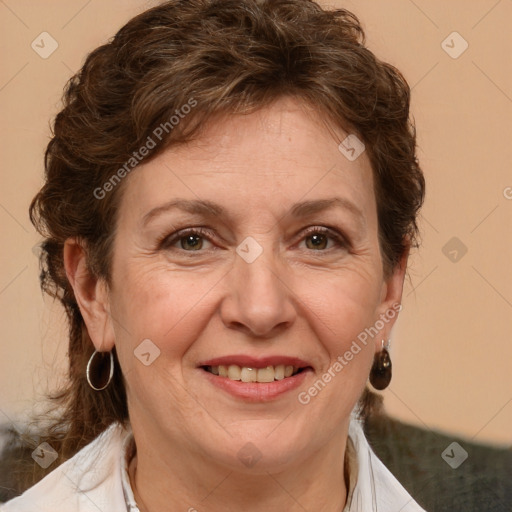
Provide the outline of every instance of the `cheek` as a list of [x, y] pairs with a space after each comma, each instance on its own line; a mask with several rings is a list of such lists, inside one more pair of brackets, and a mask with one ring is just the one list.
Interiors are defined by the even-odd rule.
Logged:
[[321, 337], [331, 340], [333, 346], [339, 345], [341, 349], [345, 343], [355, 337], [376, 321], [380, 304], [381, 286], [382, 279], [377, 269], [373, 271], [356, 266], [352, 268], [345, 268], [337, 272], [308, 276], [303, 274], [296, 278], [295, 287], [297, 294], [306, 306], [305, 311], [309, 310], [311, 319], [322, 331], [326, 335]]
[[[363, 271], [359, 268], [338, 273], [335, 278], [330, 274], [326, 280], [316, 276], [316, 288], [309, 287], [298, 292], [304, 300], [304, 314], [310, 327], [315, 331], [315, 337], [321, 342], [323, 355], [320, 359], [320, 377], [325, 384], [329, 384], [330, 392], [323, 393], [320, 402], [327, 401], [335, 391], [346, 398], [350, 396], [356, 400], [365, 384], [373, 361], [374, 347], [374, 339], [367, 334], [367, 330], [374, 325], [378, 316], [378, 309], [380, 302], [380, 290], [378, 272]], [[304, 275], [297, 283], [305, 282]], [[313, 279], [306, 279], [311, 283], [315, 282]], [[316, 391], [312, 389], [312, 397]]]
[[164, 263], [144, 262], [137, 261], [118, 273], [118, 285], [114, 296], [112, 312], [118, 327], [116, 331], [116, 340], [122, 351], [135, 350], [144, 339], [150, 339], [169, 359], [169, 363], [173, 365], [173, 359], [177, 362], [201, 332], [208, 317], [208, 294], [216, 280], [214, 275], [197, 276], [193, 279], [168, 269]]
[[322, 346], [323, 356], [314, 382], [299, 391], [298, 402], [304, 406], [311, 407], [325, 418], [325, 423], [336, 424], [348, 416], [365, 387], [374, 357], [374, 340], [366, 334], [366, 330], [375, 323], [378, 305], [379, 291], [372, 280], [357, 278], [359, 274], [351, 274], [325, 283], [322, 294], [310, 295], [308, 302], [308, 323], [315, 331], [315, 336]]
[[[186, 353], [201, 334], [209, 320], [211, 307], [208, 303], [208, 293], [215, 281], [207, 278], [190, 280], [153, 263], [151, 266], [140, 265], [130, 271], [124, 272], [124, 278], [120, 280], [114, 298], [116, 321], [116, 348], [126, 383], [129, 405], [134, 409], [152, 411], [153, 417], [159, 417], [161, 404], [166, 404], [166, 413], [181, 418], [181, 424], [194, 413], [194, 401], [187, 400], [188, 395], [183, 394], [182, 364]], [[145, 365], [143, 354], [148, 354], [145, 361], [150, 363]]]

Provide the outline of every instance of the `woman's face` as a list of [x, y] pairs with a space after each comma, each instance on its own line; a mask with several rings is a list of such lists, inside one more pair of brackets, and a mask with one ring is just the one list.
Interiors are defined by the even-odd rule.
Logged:
[[[165, 151], [155, 159], [136, 168], [125, 183], [114, 244], [112, 284], [108, 294], [109, 326], [95, 342], [104, 351], [116, 346], [127, 387], [130, 416], [136, 439], [151, 439], [155, 454], [169, 448], [177, 459], [186, 455], [230, 467], [268, 470], [299, 462], [344, 442], [350, 413], [364, 388], [376, 350], [389, 335], [402, 290], [403, 268], [385, 279], [378, 239], [378, 222], [370, 162], [365, 152], [352, 162], [338, 148], [338, 143], [320, 119], [295, 100], [283, 99], [257, 113], [216, 119], [195, 142]], [[300, 372], [288, 378], [287, 365]], [[222, 366], [232, 366], [227, 377], [222, 375]], [[339, 141], [348, 135], [339, 132]]]

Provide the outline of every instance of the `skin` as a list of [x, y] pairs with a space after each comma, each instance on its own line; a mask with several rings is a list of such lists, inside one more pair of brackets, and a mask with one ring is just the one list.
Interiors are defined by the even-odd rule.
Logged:
[[[296, 99], [284, 98], [250, 115], [218, 118], [194, 142], [168, 149], [126, 177], [114, 245], [112, 287], [86, 273], [85, 255], [76, 239], [69, 239], [65, 246], [65, 267], [96, 350], [110, 351], [115, 344], [127, 386], [130, 417], [138, 453], [130, 466], [132, 482], [141, 511], [207, 510], [212, 511], [341, 511], [347, 499], [343, 465], [350, 413], [366, 385], [374, 354], [381, 349], [381, 340], [388, 340], [395, 319], [386, 322], [382, 330], [305, 406], [298, 401], [298, 393], [308, 389], [367, 327], [373, 326], [380, 316], [401, 301], [407, 254], [392, 272], [385, 274], [378, 239], [377, 213], [370, 162], [365, 152], [351, 163], [337, 148], [347, 134], [338, 129], [335, 136], [320, 117]], [[198, 362], [231, 354], [297, 356], [307, 361], [313, 368], [299, 388], [267, 402], [251, 402], [231, 396], [210, 383]], [[142, 219], [152, 210], [177, 198], [212, 201], [226, 209], [226, 216], [205, 216], [174, 209], [154, 214], [145, 226]], [[343, 204], [299, 218], [290, 213], [293, 204], [336, 197], [352, 204], [354, 211]], [[157, 240], [186, 227], [207, 227], [209, 238], [191, 239], [199, 249], [194, 251], [183, 236], [162, 247]], [[146, 367], [133, 354], [143, 339], [150, 339], [160, 349], [160, 356]], [[248, 263], [236, 253], [236, 247], [249, 235], [264, 249], [254, 262]], [[239, 450], [250, 441], [262, 457], [253, 467], [246, 467], [238, 457]], [[330, 227], [343, 241], [332, 237], [303, 232], [310, 227]]]

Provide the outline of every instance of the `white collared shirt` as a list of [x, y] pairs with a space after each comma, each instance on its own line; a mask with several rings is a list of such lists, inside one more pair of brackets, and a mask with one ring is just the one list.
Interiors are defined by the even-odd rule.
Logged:
[[[116, 423], [112, 425], [96, 439], [81, 450], [20, 496], [0, 506], [0, 512], [139, 512], [131, 488], [127, 468], [127, 450], [131, 443], [132, 433]], [[349, 464], [350, 484], [347, 496], [347, 504], [342, 512], [425, 512], [413, 499], [373, 452], [366, 439], [360, 422], [352, 416], [349, 428], [349, 440], [347, 447]]]

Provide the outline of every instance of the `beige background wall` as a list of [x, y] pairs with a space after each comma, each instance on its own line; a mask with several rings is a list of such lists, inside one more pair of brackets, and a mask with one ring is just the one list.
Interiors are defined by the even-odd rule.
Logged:
[[[411, 257], [410, 280], [406, 287], [400, 321], [394, 335], [392, 350], [394, 376], [390, 388], [384, 392], [387, 411], [403, 420], [430, 428], [446, 430], [477, 441], [512, 444], [512, 272], [510, 265], [512, 258], [512, 0], [479, 0], [342, 0], [328, 4], [347, 7], [362, 18], [372, 50], [401, 69], [413, 88], [412, 108], [419, 134], [420, 155], [429, 188], [422, 218], [423, 248]], [[64, 82], [79, 69], [86, 53], [109, 38], [126, 20], [153, 3], [139, 0], [47, 0], [41, 3], [27, 0], [1, 0], [0, 7], [2, 66], [0, 71], [1, 153], [0, 223], [2, 234], [0, 273], [1, 356], [0, 361], [0, 423], [18, 420], [32, 405], [34, 398], [59, 378], [66, 348], [61, 309], [44, 302], [38, 288], [38, 272], [34, 246], [39, 240], [28, 220], [27, 207], [41, 183], [43, 152], [49, 136], [49, 119], [56, 114]], [[46, 35], [44, 48], [37, 36], [46, 31], [59, 43], [56, 51], [44, 60], [30, 46], [35, 38], [41, 53], [52, 47]]]

